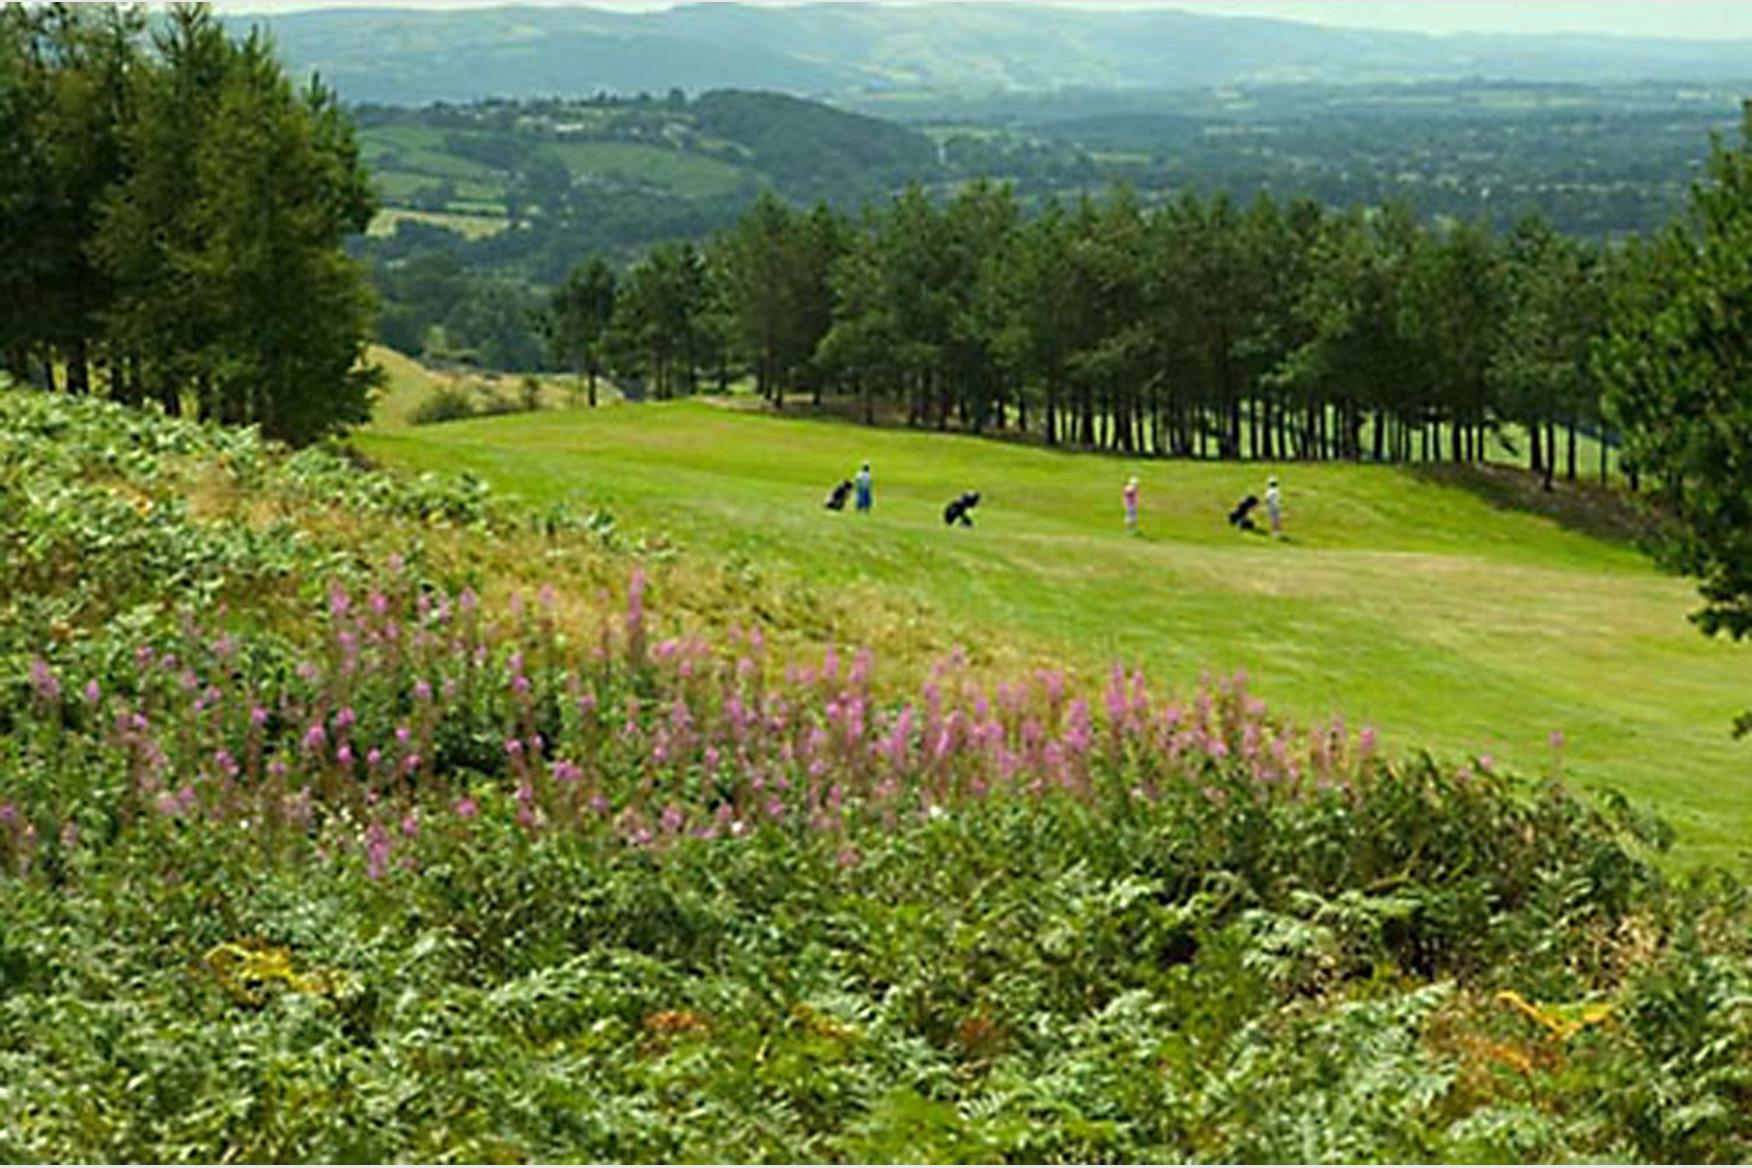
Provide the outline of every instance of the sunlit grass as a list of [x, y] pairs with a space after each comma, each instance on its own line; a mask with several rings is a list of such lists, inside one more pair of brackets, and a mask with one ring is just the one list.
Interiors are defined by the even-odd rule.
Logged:
[[[1167, 678], [1244, 668], [1273, 705], [1310, 719], [1335, 713], [1380, 726], [1389, 747], [1493, 756], [1530, 772], [1552, 767], [1551, 731], [1564, 732], [1563, 768], [1577, 781], [1655, 801], [1680, 829], [1687, 854], [1731, 859], [1751, 822], [1745, 751], [1728, 738], [1730, 718], [1752, 698], [1740, 652], [1702, 638], [1686, 620], [1695, 598], [1687, 582], [1658, 573], [1638, 552], [1387, 466], [1160, 463], [1066, 454], [972, 439], [769, 417], [687, 403], [492, 419], [362, 436], [361, 446], [391, 464], [477, 472], [499, 487], [539, 501], [566, 500], [611, 509], [625, 526], [665, 533], [704, 555], [757, 565], [848, 599], [877, 595], [921, 611], [936, 628], [968, 641], [1054, 655], [1089, 671], [1121, 658]], [[1241, 494], [1261, 491], [1269, 469], [1283, 476], [1290, 537], [1282, 543], [1228, 529], [1223, 516]], [[821, 495], [866, 457], [874, 461], [877, 508], [869, 518], [823, 511]], [[940, 508], [964, 488], [985, 493], [973, 530], [944, 528]], [[1143, 536], [1128, 539], [1122, 525], [1119, 490], [1132, 472], [1143, 480]]]

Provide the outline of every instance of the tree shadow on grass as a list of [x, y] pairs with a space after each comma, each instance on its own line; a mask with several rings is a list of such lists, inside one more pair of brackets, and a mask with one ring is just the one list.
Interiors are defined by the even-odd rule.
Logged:
[[1540, 515], [1562, 527], [1610, 543], [1645, 550], [1655, 525], [1621, 489], [1587, 482], [1555, 480], [1550, 491], [1545, 490], [1541, 476], [1521, 468], [1486, 464], [1440, 464], [1418, 464], [1405, 469], [1415, 478], [1441, 486], [1462, 489], [1498, 509]]

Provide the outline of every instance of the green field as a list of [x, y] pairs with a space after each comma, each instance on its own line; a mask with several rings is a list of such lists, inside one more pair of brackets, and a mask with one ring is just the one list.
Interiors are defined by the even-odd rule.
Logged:
[[[360, 133], [361, 154], [371, 167], [379, 195], [391, 204], [403, 202], [443, 181], [451, 183], [457, 195], [450, 210], [464, 210], [463, 202], [499, 205], [510, 176], [476, 160], [448, 152], [445, 131], [417, 124], [370, 127]], [[745, 179], [745, 171], [731, 163], [663, 146], [613, 141], [541, 143], [538, 151], [562, 162], [578, 182], [593, 181], [656, 187], [686, 198], [715, 198], [735, 192]]]
[[361, 155], [373, 170], [390, 169], [459, 180], [498, 181], [502, 179], [500, 173], [484, 163], [449, 152], [445, 143], [447, 132], [436, 128], [414, 125], [395, 125], [365, 129], [360, 134]]
[[491, 207], [503, 209], [504, 184], [498, 180], [468, 179], [448, 179], [427, 173], [390, 169], [373, 171], [372, 181], [380, 197], [386, 202], [393, 203], [410, 199], [444, 181], [450, 181], [458, 198], [449, 206], [460, 213], [466, 212], [475, 207]]
[[[1530, 773], [1552, 767], [1551, 732], [1564, 732], [1563, 769], [1573, 780], [1655, 802], [1680, 831], [1684, 855], [1736, 862], [1749, 824], [1745, 752], [1727, 736], [1730, 718], [1750, 700], [1741, 651], [1700, 637], [1685, 619], [1695, 600], [1689, 583], [1660, 573], [1636, 551], [1397, 468], [1284, 465], [1288, 541], [1234, 534], [1222, 518], [1233, 500], [1264, 485], [1265, 465], [1130, 462], [941, 436], [775, 418], [694, 402], [474, 421], [413, 430], [385, 427], [361, 436], [363, 449], [393, 465], [478, 472], [499, 487], [540, 501], [565, 499], [611, 509], [626, 525], [669, 534], [690, 548], [772, 569], [856, 601], [869, 593], [915, 605], [973, 643], [1060, 657], [1094, 671], [1116, 660], [1143, 664], [1155, 677], [1190, 682], [1203, 671], [1246, 670], [1273, 706], [1310, 720], [1336, 714], [1378, 727], [1390, 748], [1493, 757]], [[869, 519], [823, 511], [821, 493], [865, 457], [874, 461], [878, 506]], [[944, 530], [943, 503], [966, 487], [986, 493], [973, 530]], [[1143, 479], [1143, 538], [1123, 534], [1118, 491], [1134, 471]]]
[[388, 208], [378, 211], [366, 233], [375, 237], [393, 235], [398, 223], [405, 220], [447, 228], [471, 239], [490, 237], [508, 228], [508, 220], [501, 216], [467, 214], [452, 212], [431, 212], [392, 208]]
[[744, 171], [729, 163], [664, 147], [625, 142], [577, 142], [552, 144], [544, 147], [542, 152], [562, 161], [577, 180], [606, 179], [619, 183], [636, 183], [657, 186], [689, 198], [714, 197], [734, 192], [744, 179]]

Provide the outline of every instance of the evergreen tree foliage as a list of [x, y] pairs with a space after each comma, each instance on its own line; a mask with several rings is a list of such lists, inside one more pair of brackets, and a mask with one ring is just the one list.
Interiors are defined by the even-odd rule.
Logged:
[[604, 342], [613, 319], [618, 289], [618, 279], [613, 269], [599, 257], [574, 268], [563, 285], [554, 292], [549, 303], [545, 326], [551, 353], [588, 379], [588, 402], [594, 409], [598, 400], [598, 379], [605, 362]]
[[1696, 618], [1704, 632], [1742, 639], [1752, 633], [1752, 114], [1750, 110], [1737, 149], [1716, 143], [1705, 180], [1693, 188], [1688, 214], [1652, 243], [1633, 252], [1614, 284], [1607, 337], [1596, 353], [1596, 370], [1604, 385], [1607, 416], [1624, 432], [1628, 462], [1647, 477], [1650, 496], [1665, 516], [1663, 550], [1671, 565], [1698, 578], [1705, 605]]
[[366, 419], [376, 374], [363, 360], [373, 310], [363, 271], [340, 248], [345, 237], [363, 231], [375, 209], [347, 115], [319, 82], [295, 89], [260, 33], [234, 43], [206, 6], [175, 6], [147, 45], [142, 11], [110, 5], [9, 6], [0, 20], [0, 100], [6, 112], [0, 143], [3, 239], [9, 259], [0, 287], [0, 338], [9, 366], [51, 383], [59, 366], [74, 393], [93, 389], [92, 363], [102, 361], [106, 392], [125, 401], [155, 400], [174, 413], [188, 405], [224, 422], [259, 425], [269, 437], [302, 444]]

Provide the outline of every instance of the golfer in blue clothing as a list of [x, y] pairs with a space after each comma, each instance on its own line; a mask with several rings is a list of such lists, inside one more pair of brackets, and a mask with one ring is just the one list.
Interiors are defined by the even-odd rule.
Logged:
[[870, 464], [866, 461], [862, 465], [854, 480], [856, 496], [855, 508], [858, 513], [867, 513], [871, 511], [873, 502], [872, 477]]

